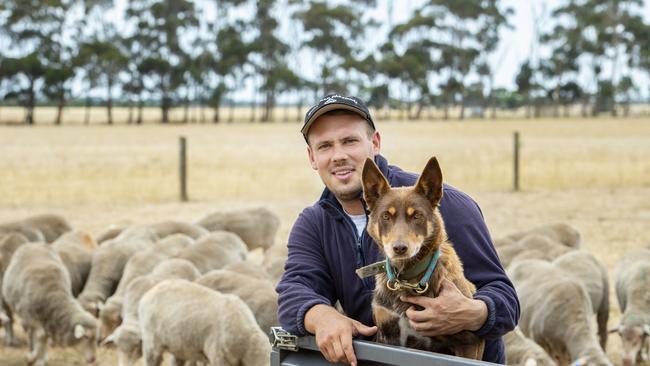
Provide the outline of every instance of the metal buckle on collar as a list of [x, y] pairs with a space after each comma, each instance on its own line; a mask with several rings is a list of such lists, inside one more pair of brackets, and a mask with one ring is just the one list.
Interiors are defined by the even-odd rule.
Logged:
[[393, 281], [393, 286], [391, 286], [391, 280], [387, 280], [386, 285], [391, 291], [397, 291], [403, 289], [408, 290], [412, 290], [418, 294], [422, 294], [428, 290], [429, 286], [428, 281], [423, 289], [419, 283], [415, 284], [410, 283], [406, 281], [395, 280]]

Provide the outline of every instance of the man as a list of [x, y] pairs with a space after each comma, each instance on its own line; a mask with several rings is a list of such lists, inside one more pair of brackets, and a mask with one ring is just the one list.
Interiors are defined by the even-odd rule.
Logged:
[[[367, 108], [359, 98], [329, 94], [308, 111], [301, 131], [307, 143], [307, 152], [311, 167], [317, 171], [325, 187], [319, 201], [302, 212], [293, 226], [288, 242], [288, 256], [284, 274], [276, 289], [279, 295], [279, 321], [284, 329], [297, 335], [314, 334], [319, 348], [328, 361], [357, 365], [352, 345], [352, 337], [371, 338], [377, 330], [372, 321], [371, 304], [374, 281], [373, 277], [362, 280], [355, 275], [355, 269], [384, 259], [365, 229], [367, 217], [362, 197], [361, 174], [366, 157], [373, 158], [392, 186], [413, 186], [418, 176], [387, 164], [386, 159], [380, 155], [381, 139]], [[501, 363], [505, 361], [504, 345], [500, 337], [515, 327], [519, 317], [519, 305], [516, 294], [499, 261], [478, 205], [469, 196], [446, 184], [440, 207], [448, 236], [464, 265], [465, 275], [478, 289], [473, 299], [465, 298], [451, 282], [445, 282], [438, 298], [409, 297], [402, 300], [421, 306], [423, 310], [409, 309], [406, 314], [415, 330], [426, 336], [450, 334], [469, 329], [487, 340], [483, 360]], [[332, 307], [338, 299], [346, 316]]]

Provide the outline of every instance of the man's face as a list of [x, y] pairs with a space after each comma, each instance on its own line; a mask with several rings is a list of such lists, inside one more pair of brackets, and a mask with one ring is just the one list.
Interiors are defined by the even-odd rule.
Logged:
[[309, 141], [308, 152], [310, 163], [313, 169], [318, 171], [319, 176], [328, 189], [333, 192], [340, 202], [358, 200], [362, 189], [361, 184], [361, 174], [366, 157], [373, 158], [380, 150], [380, 136], [378, 132], [374, 132], [370, 138], [368, 134], [368, 123], [361, 116], [344, 114], [342, 115], [325, 115], [318, 118], [310, 128], [308, 136]]

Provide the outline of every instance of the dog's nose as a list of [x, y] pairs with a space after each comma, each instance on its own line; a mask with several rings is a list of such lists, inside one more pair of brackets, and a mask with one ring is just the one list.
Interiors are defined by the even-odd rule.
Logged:
[[393, 244], [392, 248], [393, 248], [394, 253], [398, 255], [402, 255], [402, 254], [406, 253], [408, 247], [406, 243], [400, 242], [396, 242], [398, 243]]

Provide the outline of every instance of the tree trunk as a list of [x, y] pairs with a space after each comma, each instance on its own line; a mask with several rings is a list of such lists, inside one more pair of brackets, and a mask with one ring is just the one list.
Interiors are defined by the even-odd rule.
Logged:
[[131, 100], [129, 98], [128, 111], [128, 117], [127, 124], [131, 125], [133, 122], [133, 104]]
[[212, 122], [215, 123], [219, 123], [220, 121], [220, 106], [219, 104], [215, 104], [214, 106], [213, 104], [214, 115], [213, 113], [213, 118]]
[[141, 125], [143, 122], [143, 112], [144, 102], [141, 95], [140, 97], [139, 95], [138, 104], [138, 113], [136, 121], [136, 124]]
[[190, 102], [189, 97], [189, 92], [188, 95], [186, 95], [184, 106], [184, 114], [182, 122], [184, 123], [188, 123], [189, 119], [189, 106]]
[[90, 105], [91, 99], [88, 95], [85, 99], [85, 108], [84, 125], [89, 125], [90, 119]]
[[34, 114], [35, 102], [34, 79], [30, 80], [30, 84], [28, 92], [28, 97], [26, 105], [26, 115], [25, 120], [27, 125], [33, 125], [34, 123]]
[[63, 107], [64, 109], [66, 101], [65, 98], [65, 91], [62, 90], [59, 95], [59, 102], [57, 108], [57, 113], [55, 121], [55, 125], [61, 125], [62, 119]]
[[272, 116], [275, 103], [275, 95], [274, 91], [270, 90], [271, 91], [267, 91], [265, 100], [264, 107], [263, 115], [261, 119], [262, 122], [268, 122], [271, 120], [271, 116]]
[[112, 109], [113, 105], [112, 96], [112, 77], [109, 75], [107, 75], [108, 92], [107, 95], [107, 114], [108, 122], [107, 120], [108, 125], [112, 125], [113, 123]]

